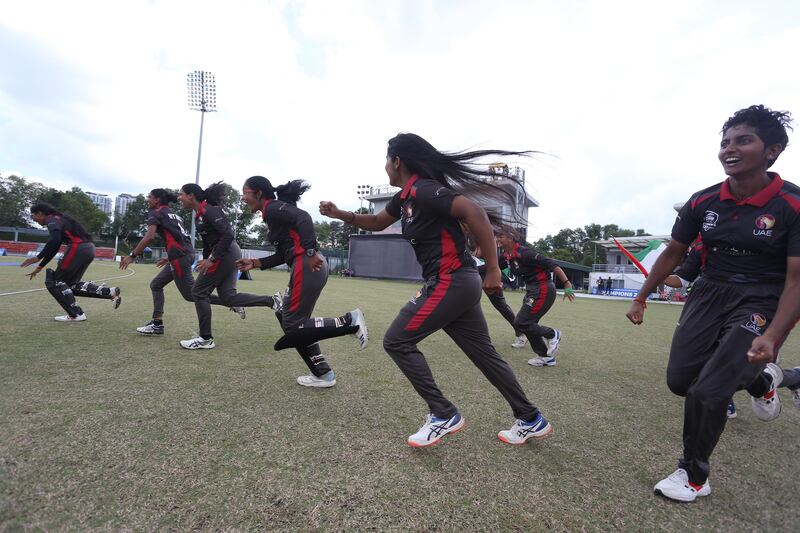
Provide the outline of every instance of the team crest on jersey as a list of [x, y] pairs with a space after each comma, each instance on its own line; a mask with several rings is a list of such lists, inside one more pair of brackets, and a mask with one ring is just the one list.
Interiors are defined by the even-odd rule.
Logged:
[[741, 324], [740, 327], [747, 330], [752, 332], [759, 336], [763, 334], [763, 328], [767, 325], [767, 320], [765, 316], [759, 313], [753, 313], [745, 324]]
[[716, 227], [720, 215], [713, 211], [707, 210], [704, 215], [703, 220], [702, 228], [704, 231], [708, 231]]
[[404, 211], [403, 216], [405, 223], [409, 223], [413, 222], [414, 216], [414, 208], [412, 202], [406, 202], [404, 206]]
[[768, 214], [763, 214], [756, 218], [755, 224], [755, 228], [752, 233], [756, 236], [772, 236], [772, 229], [775, 224], [775, 216]]

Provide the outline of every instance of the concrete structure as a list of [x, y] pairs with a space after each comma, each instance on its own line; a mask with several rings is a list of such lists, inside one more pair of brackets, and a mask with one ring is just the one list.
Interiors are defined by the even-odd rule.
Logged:
[[[486, 180], [508, 192], [515, 198], [515, 203], [512, 205], [493, 198], [478, 199], [479, 203], [487, 210], [494, 210], [510, 221], [515, 210], [521, 219], [519, 223], [514, 225], [523, 236], [523, 240], [527, 240], [528, 209], [539, 206], [538, 201], [525, 190], [525, 171], [518, 167], [510, 167], [502, 163], [496, 163], [488, 166], [493, 175]], [[389, 185], [381, 185], [375, 187], [371, 187], [368, 194], [364, 195], [364, 199], [370, 201], [370, 212], [375, 213], [379, 212], [385, 208], [389, 201], [400, 189]], [[400, 221], [399, 221], [380, 233], [401, 233]]]
[[126, 193], [122, 193], [116, 197], [115, 202], [115, 216], [124, 216], [127, 210], [129, 204], [131, 204], [136, 198], [136, 196]]
[[86, 193], [94, 204], [102, 211], [110, 217], [113, 213], [112, 204], [112, 200], [110, 196], [106, 194], [90, 192], [88, 190]]

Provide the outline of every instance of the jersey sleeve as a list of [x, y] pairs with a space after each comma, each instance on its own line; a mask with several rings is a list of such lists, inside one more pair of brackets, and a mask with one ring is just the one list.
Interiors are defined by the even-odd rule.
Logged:
[[794, 220], [789, 227], [787, 242], [787, 257], [796, 257], [800, 256], [800, 214], [795, 214]]
[[[420, 184], [417, 189], [415, 199], [419, 206], [424, 209], [428, 209], [440, 216], [449, 217], [453, 200], [460, 194], [446, 187], [442, 186], [437, 182], [431, 180], [431, 183]], [[429, 180], [420, 180], [424, 182]]]
[[62, 241], [63, 225], [62, 221], [55, 219], [48, 222], [47, 226], [49, 233], [49, 237], [47, 242], [41, 252], [36, 256], [41, 259], [39, 266], [43, 267], [55, 256], [59, 249]]
[[233, 231], [227, 218], [224, 214], [221, 208], [216, 205], [212, 208], [207, 209], [206, 218], [213, 227], [219, 236], [218, 241], [211, 251], [210, 255], [215, 259], [219, 259], [226, 255], [234, 238]]
[[260, 269], [264, 270], [278, 266], [285, 263], [285, 259], [283, 254], [277, 253], [272, 254], [272, 255], [259, 258], [260, 265]]
[[681, 209], [672, 228], [671, 237], [678, 242], [688, 245], [692, 243], [697, 237], [702, 227], [702, 221], [693, 205], [693, 199], [690, 199]]
[[153, 225], [160, 226], [162, 223], [159, 210], [154, 210], [149, 211], [146, 223], [148, 226]]
[[401, 201], [400, 197], [402, 192], [397, 192], [391, 199], [387, 204], [385, 208], [385, 211], [394, 218], [398, 219], [401, 218]]

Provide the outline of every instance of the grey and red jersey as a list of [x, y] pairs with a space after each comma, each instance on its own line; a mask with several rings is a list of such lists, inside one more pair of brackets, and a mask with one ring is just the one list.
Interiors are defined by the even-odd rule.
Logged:
[[387, 213], [393, 217], [401, 219], [403, 237], [412, 244], [417, 259], [422, 268], [423, 278], [428, 279], [452, 272], [466, 266], [474, 269], [475, 263], [466, 248], [466, 239], [457, 219], [450, 215], [452, 203], [458, 193], [444, 186], [432, 179], [421, 178], [417, 175], [413, 175], [401, 191], [394, 195], [385, 208]]
[[694, 282], [702, 272], [703, 268], [703, 251], [704, 247], [701, 239], [699, 239], [692, 245], [683, 261], [674, 272], [675, 275], [689, 283]]
[[757, 283], [782, 283], [785, 279], [787, 264], [787, 256], [800, 256], [800, 188], [789, 182], [785, 182], [778, 174], [769, 172], [770, 184], [752, 197], [738, 201], [731, 193], [729, 179], [694, 194], [681, 210], [672, 229], [672, 238], [681, 243], [690, 244], [700, 233], [703, 243], [703, 276], [711, 280], [742, 284]]
[[39, 265], [43, 267], [57, 254], [61, 244], [65, 244], [74, 247], [83, 242], [91, 242], [91, 238], [82, 225], [70, 217], [62, 215], [49, 215], [46, 219], [45, 224], [49, 232], [49, 238], [43, 249], [37, 256], [41, 260]]
[[268, 200], [262, 210], [262, 217], [269, 229], [267, 238], [276, 249], [275, 254], [261, 260], [263, 269], [276, 266], [285, 263], [291, 267], [294, 263], [296, 257], [304, 254], [311, 250], [316, 252], [318, 248], [313, 222], [308, 213], [292, 204], [281, 200]]
[[197, 232], [201, 235], [203, 243], [203, 255], [206, 260], [212, 256], [216, 260], [224, 256], [228, 251], [234, 240], [233, 231], [228, 220], [221, 207], [208, 204], [204, 200], [199, 207], [195, 215], [196, 220]]
[[166, 205], [163, 205], [150, 211], [147, 219], [147, 225], [155, 225], [157, 232], [164, 242], [168, 257], [170, 261], [194, 252], [190, 242], [190, 237], [184, 228], [180, 217], [176, 214]]
[[516, 276], [520, 276], [526, 284], [526, 290], [529, 292], [541, 291], [543, 286], [552, 281], [550, 274], [558, 265], [556, 262], [540, 253], [515, 243], [513, 249], [504, 253], [504, 257], [508, 261], [511, 272]]

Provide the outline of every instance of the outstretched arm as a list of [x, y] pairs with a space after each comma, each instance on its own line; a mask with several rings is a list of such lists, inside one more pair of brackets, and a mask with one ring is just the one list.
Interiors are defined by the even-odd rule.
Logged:
[[135, 257], [141, 255], [147, 246], [154, 238], [157, 232], [157, 225], [148, 225], [147, 231], [135, 248], [132, 251], [130, 255], [122, 258], [120, 262], [120, 269], [125, 270], [134, 261]]
[[338, 219], [364, 230], [371, 231], [380, 231], [388, 227], [399, 219], [392, 216], [385, 210], [383, 210], [377, 214], [357, 214], [351, 211], [344, 211], [338, 208], [333, 202], [321, 200], [319, 210], [322, 215], [332, 218]]

